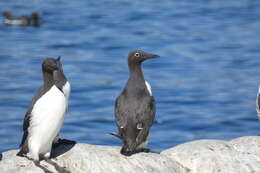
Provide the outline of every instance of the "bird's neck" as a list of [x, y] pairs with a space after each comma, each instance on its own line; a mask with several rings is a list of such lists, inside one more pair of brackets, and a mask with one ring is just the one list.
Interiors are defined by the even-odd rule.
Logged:
[[127, 84], [126, 91], [127, 95], [135, 96], [139, 96], [145, 89], [145, 82], [141, 67], [141, 65], [139, 64], [137, 64], [133, 66], [129, 66], [130, 71], [130, 75]]
[[139, 81], [141, 81], [145, 82], [141, 66], [141, 64], [129, 64], [130, 75], [129, 80], [133, 80], [141, 82]]
[[52, 86], [54, 84], [53, 75], [52, 74], [47, 72], [43, 72], [44, 87], [44, 88], [48, 88]]
[[66, 76], [64, 75], [63, 71], [59, 70], [60, 71], [55, 71], [53, 75], [54, 84], [61, 90], [63, 90], [63, 86], [66, 84], [67, 80]]
[[54, 71], [53, 79], [54, 77], [54, 81], [65, 81], [66, 83], [67, 79], [62, 70], [60, 70], [55, 72]]

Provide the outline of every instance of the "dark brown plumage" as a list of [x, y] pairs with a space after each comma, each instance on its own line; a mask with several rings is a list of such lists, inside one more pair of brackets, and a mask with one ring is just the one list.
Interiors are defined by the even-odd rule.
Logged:
[[136, 50], [129, 53], [128, 58], [128, 64], [130, 72], [130, 75], [125, 87], [122, 92], [117, 98], [115, 104], [115, 115], [116, 123], [118, 127], [118, 134], [112, 134], [118, 137], [123, 140], [123, 146], [121, 150], [121, 154], [130, 155], [134, 153], [138, 150], [144, 148], [147, 144], [150, 127], [151, 127], [154, 119], [156, 110], [154, 97], [152, 95], [150, 87], [148, 83], [144, 79], [141, 67], [142, 62], [148, 59], [160, 57], [158, 55], [150, 54], [140, 50]]

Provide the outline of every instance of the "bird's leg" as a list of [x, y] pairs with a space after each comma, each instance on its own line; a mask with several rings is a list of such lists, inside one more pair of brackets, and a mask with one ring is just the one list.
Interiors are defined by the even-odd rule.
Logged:
[[34, 163], [36, 167], [38, 167], [44, 171], [44, 173], [54, 173], [50, 171], [46, 168], [40, 164], [40, 161], [37, 161], [33, 160]]
[[55, 168], [58, 172], [65, 173], [69, 173], [71, 172], [62, 167], [57, 164], [57, 163], [50, 159], [46, 157], [42, 158], [48, 163], [55, 167]]
[[48, 169], [41, 165], [39, 160], [35, 160], [31, 158], [30, 158], [27, 156], [25, 156], [27, 159], [32, 161], [36, 167], [38, 167], [44, 171], [44, 173], [52, 173], [52, 172], [48, 170]]

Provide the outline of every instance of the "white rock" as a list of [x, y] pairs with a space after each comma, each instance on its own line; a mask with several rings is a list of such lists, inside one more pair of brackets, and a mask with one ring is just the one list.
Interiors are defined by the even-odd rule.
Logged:
[[[66, 145], [62, 145], [54, 149], [54, 155], [57, 156], [54, 161], [60, 166], [72, 173], [154, 173], [260, 173], [260, 136], [252, 136], [250, 137], [242, 137], [230, 141], [212, 140], [202, 140], [185, 143], [164, 151], [160, 154], [150, 153], [140, 153], [127, 157], [120, 154], [120, 148], [118, 147], [91, 145], [87, 144]], [[29, 161], [28, 159], [16, 156], [17, 150], [12, 150], [3, 153], [0, 163], [0, 173], [42, 173], [43, 170], [35, 166], [32, 161]], [[53, 166], [43, 161], [40, 164], [45, 166], [49, 170], [55, 173], [57, 172]]]
[[[119, 147], [101, 146], [96, 145], [82, 144], [78, 143], [70, 149], [63, 146], [61, 146], [54, 151], [55, 155], [62, 153], [66, 151], [65, 153], [57, 157], [57, 164], [65, 168], [72, 173], [187, 173], [184, 169], [173, 160], [163, 155], [158, 154], [154, 153], [140, 153], [133, 155], [129, 157], [121, 155]], [[34, 166], [33, 162], [25, 158], [14, 156], [19, 151], [15, 150], [11, 150], [13, 151], [4, 152], [2, 161], [0, 161], [0, 173], [11, 173], [15, 172], [18, 173], [29, 172], [40, 173], [44, 171], [39, 168]], [[41, 164], [46, 166], [47, 169], [53, 172], [57, 172], [53, 166], [49, 164], [42, 160]]]
[[186, 169], [190, 170], [190, 173], [252, 173], [256, 173], [260, 172], [260, 137], [256, 136], [254, 137], [243, 137], [227, 142], [219, 140], [203, 140], [195, 141], [179, 145], [178, 146], [162, 152], [162, 154], [166, 155], [180, 164]]

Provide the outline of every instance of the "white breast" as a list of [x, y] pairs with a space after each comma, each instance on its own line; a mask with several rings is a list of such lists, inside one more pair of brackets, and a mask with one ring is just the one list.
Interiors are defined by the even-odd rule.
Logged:
[[38, 154], [45, 154], [50, 152], [52, 143], [54, 139], [59, 132], [62, 125], [65, 117], [67, 104], [66, 99], [63, 93], [54, 85], [51, 89], [42, 96], [35, 104], [32, 111], [32, 115], [30, 123], [29, 132], [29, 149], [30, 153], [34, 158]]
[[152, 90], [150, 85], [146, 80], [145, 82], [146, 86], [148, 91], [149, 91], [150, 96], [152, 96]]
[[67, 81], [65, 85], [64, 85], [62, 89], [67, 101], [67, 105], [69, 100], [71, 89], [70, 83]]
[[14, 20], [5, 19], [4, 22], [5, 24], [14, 25], [22, 25], [23, 23], [23, 21], [22, 20], [12, 19]]

